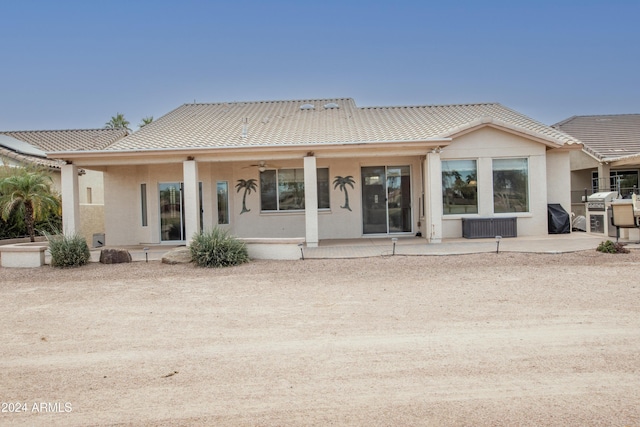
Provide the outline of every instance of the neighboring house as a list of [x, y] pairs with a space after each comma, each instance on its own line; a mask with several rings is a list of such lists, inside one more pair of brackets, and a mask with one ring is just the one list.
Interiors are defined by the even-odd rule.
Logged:
[[[77, 207], [82, 197], [77, 188], [77, 168], [96, 169], [104, 172], [106, 242], [110, 245], [188, 243], [196, 231], [220, 225], [239, 237], [255, 238], [304, 237], [308, 246], [316, 246], [320, 240], [421, 234], [429, 243], [462, 236], [462, 219], [515, 217], [519, 236], [547, 234], [547, 203], [558, 203], [570, 209], [569, 157], [571, 150], [582, 148], [578, 140], [498, 104], [358, 108], [351, 98], [288, 101], [240, 102], [183, 105], [131, 135], [102, 148], [49, 152], [49, 157], [67, 162], [62, 168], [63, 199]], [[78, 227], [78, 218], [72, 206], [65, 209], [64, 226], [69, 232]]]
[[580, 140], [583, 144], [583, 150], [571, 152], [571, 182], [573, 210], [578, 214], [584, 215], [583, 195], [603, 191], [618, 191], [623, 197], [627, 197], [632, 192], [637, 192], [640, 168], [640, 114], [623, 114], [621, 115], [602, 115], [574, 116], [552, 126]]
[[[66, 162], [46, 158], [46, 152], [50, 151], [71, 150], [92, 150], [104, 148], [127, 135], [127, 131], [120, 129], [81, 129], [77, 130], [12, 131], [0, 132], [0, 161], [8, 165], [21, 166], [33, 165], [48, 168], [53, 181], [53, 187], [56, 191], [61, 192], [61, 168]], [[82, 211], [82, 225], [77, 229], [90, 243], [93, 234], [104, 233], [103, 184], [102, 172], [95, 170], [78, 169], [78, 195], [77, 202]]]
[[[60, 170], [60, 166], [65, 163], [63, 161], [47, 159], [45, 152], [25, 142], [0, 133], [0, 165], [12, 166], [16, 167], [25, 166], [32, 166], [41, 167], [51, 171], [54, 179], [54, 185], [59, 191], [60, 187], [60, 182], [59, 178]], [[55, 179], [57, 171], [57, 183]]]

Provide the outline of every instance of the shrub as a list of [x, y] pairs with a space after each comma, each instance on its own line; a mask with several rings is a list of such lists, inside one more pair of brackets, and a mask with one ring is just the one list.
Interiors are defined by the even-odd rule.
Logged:
[[609, 240], [600, 243], [596, 250], [600, 252], [607, 253], [615, 254], [620, 253], [629, 253], [629, 250], [620, 243], [615, 243]]
[[77, 234], [73, 235], [54, 235], [56, 236], [46, 235], [49, 242], [49, 250], [51, 254], [51, 266], [63, 268], [72, 267], [78, 267], [87, 264], [90, 258], [90, 251], [86, 241], [82, 236]]
[[190, 250], [193, 262], [198, 266], [203, 267], [225, 267], [238, 265], [249, 261], [248, 253], [245, 243], [230, 235], [225, 231], [217, 227], [209, 231], [200, 233], [195, 235], [193, 240], [190, 246]]

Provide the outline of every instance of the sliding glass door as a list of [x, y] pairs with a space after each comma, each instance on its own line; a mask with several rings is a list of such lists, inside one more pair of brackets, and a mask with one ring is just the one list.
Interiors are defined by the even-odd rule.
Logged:
[[171, 183], [162, 183], [159, 185], [160, 199], [160, 215], [161, 241], [183, 241], [185, 232], [184, 223], [183, 194], [182, 184], [177, 182]]
[[407, 233], [412, 231], [411, 220], [411, 199], [410, 166], [377, 166], [375, 167], [365, 167], [361, 169], [363, 217], [363, 234]]

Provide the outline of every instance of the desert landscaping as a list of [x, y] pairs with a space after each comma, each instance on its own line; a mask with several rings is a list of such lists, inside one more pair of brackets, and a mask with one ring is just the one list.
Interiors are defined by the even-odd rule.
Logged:
[[75, 269], [33, 268], [0, 270], [2, 345], [0, 349], [0, 425], [23, 426], [197, 425], [260, 426], [303, 425], [483, 425], [589, 425], [640, 426], [640, 251], [613, 255], [592, 250], [558, 255], [510, 253], [445, 256], [390, 256], [355, 259], [280, 261], [259, 261], [224, 269], [203, 269], [187, 265], [165, 265], [157, 261], [109, 265], [94, 263]]

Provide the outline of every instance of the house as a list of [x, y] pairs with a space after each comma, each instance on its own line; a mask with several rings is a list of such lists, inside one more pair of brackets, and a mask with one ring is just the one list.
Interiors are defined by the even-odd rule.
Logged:
[[[9, 167], [31, 166], [40, 167], [52, 171], [57, 171], [59, 176], [60, 166], [65, 163], [63, 161], [47, 159], [45, 152], [23, 141], [0, 133], [0, 165], [11, 166]], [[59, 185], [59, 178], [57, 182]]]
[[609, 191], [618, 191], [624, 198], [633, 192], [637, 192], [640, 167], [640, 114], [622, 114], [618, 115], [600, 115], [574, 116], [551, 126], [582, 141], [583, 149], [571, 152], [571, 184], [573, 211], [581, 215], [585, 215], [583, 196], [598, 192]]
[[[123, 129], [79, 129], [73, 130], [4, 131], [0, 133], [0, 163], [12, 166], [31, 166], [44, 167], [49, 171], [53, 181], [53, 187], [57, 192], [62, 192], [61, 179], [61, 168], [66, 162], [47, 158], [45, 153], [49, 151], [72, 150], [92, 150], [104, 148], [127, 135], [127, 131]], [[98, 233], [104, 233], [103, 194], [103, 180], [101, 172], [88, 169], [77, 169], [78, 195], [77, 201], [78, 209], [82, 211], [82, 222], [76, 230], [90, 242], [93, 234]]]
[[101, 148], [49, 151], [49, 158], [63, 160], [62, 181], [65, 231], [77, 229], [79, 222], [77, 207], [82, 198], [77, 184], [78, 168], [100, 171], [104, 174], [105, 228], [107, 245], [188, 243], [195, 232], [218, 225], [243, 238], [304, 238], [308, 247], [316, 246], [320, 240], [388, 236], [418, 235], [433, 243], [462, 236], [462, 219], [515, 218], [518, 236], [547, 234], [547, 203], [558, 203], [570, 209], [569, 159], [571, 151], [582, 149], [579, 140], [496, 103], [432, 106], [358, 107], [351, 98], [331, 99], [185, 104], [130, 135]]

